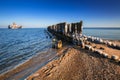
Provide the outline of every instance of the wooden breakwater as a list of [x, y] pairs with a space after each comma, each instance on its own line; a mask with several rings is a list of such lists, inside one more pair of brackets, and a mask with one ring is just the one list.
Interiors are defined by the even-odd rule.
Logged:
[[73, 38], [74, 33], [75, 34], [80, 34], [78, 35], [82, 34], [82, 26], [83, 22], [81, 21], [79, 22], [73, 23], [69, 23], [69, 24], [65, 22], [56, 24], [54, 25], [48, 26], [47, 30], [51, 33], [59, 38], [63, 39], [61, 40], [66, 40], [70, 42], [72, 42]]
[[92, 45], [89, 45], [89, 41], [91, 43], [100, 44], [108, 45], [106, 46], [109, 47], [114, 48], [120, 50], [120, 45], [118, 45], [114, 43], [107, 40], [104, 40], [100, 38], [91, 36], [87, 36], [82, 34], [82, 29], [83, 21], [79, 21], [81, 22], [71, 23], [69, 23], [69, 24], [65, 22], [56, 24], [54, 25], [48, 26], [47, 30], [53, 35], [54, 35], [58, 38], [63, 41], [67, 41], [79, 46], [81, 46], [81, 48], [91, 51], [97, 54], [102, 55], [102, 56], [110, 59], [114, 59], [115, 61], [120, 62], [120, 56], [116, 55], [112, 54], [114, 55], [109, 55], [109, 54], [99, 49], [94, 48]]
[[107, 40], [104, 40], [101, 38], [91, 36], [87, 36], [83, 34], [82, 33], [82, 29], [83, 21], [79, 21], [81, 22], [71, 23], [67, 24], [66, 22], [60, 23], [54, 25], [48, 26], [47, 30], [52, 34], [61, 39], [67, 41], [72, 42], [72, 43], [77, 45], [81, 45], [81, 46], [85, 44], [87, 40], [88, 41], [94, 43], [100, 44], [104, 44], [110, 47], [120, 50], [120, 45], [119, 45]]

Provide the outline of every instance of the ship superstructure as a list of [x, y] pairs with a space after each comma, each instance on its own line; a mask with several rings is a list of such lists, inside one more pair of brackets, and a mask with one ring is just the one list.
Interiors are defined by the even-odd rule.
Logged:
[[8, 25], [8, 28], [11, 29], [19, 29], [23, 27], [18, 25], [17, 25], [14, 21], [12, 25]]

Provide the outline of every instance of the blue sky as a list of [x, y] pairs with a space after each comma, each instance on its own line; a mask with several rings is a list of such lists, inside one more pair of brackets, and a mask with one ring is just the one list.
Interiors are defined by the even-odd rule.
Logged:
[[69, 23], [73, 22], [77, 22], [81, 20], [83, 20], [84, 24], [82, 25], [85, 27], [120, 27], [120, 0], [0, 0], [0, 28], [2, 27], [7, 28], [8, 25], [13, 23], [14, 22], [15, 22], [20, 25], [23, 25], [24, 28], [30, 27], [45, 27], [49, 25], [65, 21]]

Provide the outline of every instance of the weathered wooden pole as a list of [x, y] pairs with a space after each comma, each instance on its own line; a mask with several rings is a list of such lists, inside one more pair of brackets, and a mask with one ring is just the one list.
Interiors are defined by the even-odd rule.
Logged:
[[77, 30], [77, 23], [73, 23], [75, 24], [75, 33], [79, 32]]
[[67, 24], [68, 29], [67, 27], [68, 31], [67, 29], [68, 32], [66, 33], [71, 34], [71, 24]]
[[71, 28], [72, 26], [71, 30], [72, 28], [72, 33], [75, 33], [75, 23], [71, 23]]
[[64, 24], [64, 31], [65, 29], [64, 34], [66, 35], [68, 31], [68, 27], [66, 21]]
[[79, 27], [79, 33], [82, 34], [83, 25], [83, 21], [80, 21], [80, 27], [79, 25], [80, 29]]

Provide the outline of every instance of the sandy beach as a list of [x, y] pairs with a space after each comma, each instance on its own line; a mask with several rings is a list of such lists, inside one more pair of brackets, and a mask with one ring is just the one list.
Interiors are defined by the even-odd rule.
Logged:
[[[120, 63], [118, 63], [110, 59], [104, 57], [100, 55], [87, 50], [81, 49], [80, 47], [76, 46], [68, 46], [57, 53], [57, 54], [59, 57], [57, 59], [50, 62], [46, 65], [33, 74], [26, 79], [29, 80], [119, 80], [120, 78]], [[97, 44], [92, 43], [90, 44], [97, 47], [95, 48], [99, 48], [102, 47], [103, 51], [104, 51], [111, 55], [114, 54], [115, 54], [120, 57], [119, 52], [120, 54], [120, 50], [114, 49], [110, 47], [105, 46], [107, 45]], [[118, 41], [114, 41], [119, 44], [120, 44], [120, 42]]]
[[[0, 75], [0, 80], [22, 80], [26, 78], [28, 79], [26, 80], [94, 80], [92, 79], [99, 80], [116, 80], [120, 79], [120, 63], [118, 63], [110, 59], [106, 58], [105, 58], [102, 56], [93, 52], [83, 49], [78, 46], [67, 44], [62, 48], [57, 50], [58, 49], [52, 49], [52, 48], [47, 51], [37, 55], [25, 63], [10, 71], [2, 75]], [[90, 45], [95, 47], [96, 49], [100, 49], [110, 55], [114, 54], [120, 57], [120, 50], [109, 47], [107, 45], [101, 44], [89, 43]], [[114, 42], [117, 44], [120, 44], [120, 41], [111, 41]]]
[[23, 64], [8, 72], [4, 74], [1, 74], [0, 76], [0, 80], [22, 80], [26, 78], [28, 76], [33, 73], [40, 68], [46, 64], [53, 59], [56, 53], [57, 52], [53, 49], [49, 49], [48, 51], [42, 52], [35, 56], [31, 59]]

